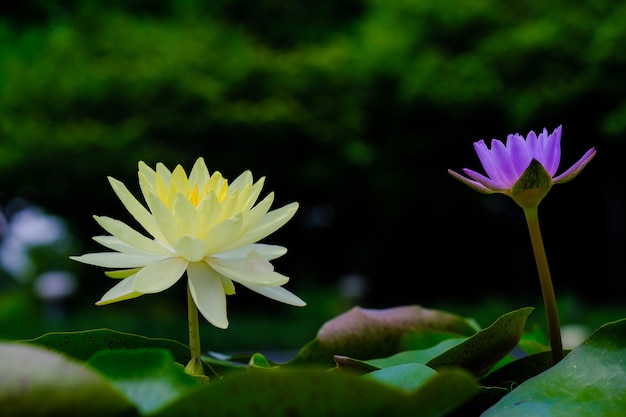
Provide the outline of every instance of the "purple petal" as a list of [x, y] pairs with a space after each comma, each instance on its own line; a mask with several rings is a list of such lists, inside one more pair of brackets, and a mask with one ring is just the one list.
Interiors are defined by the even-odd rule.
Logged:
[[500, 181], [500, 175], [497, 167], [494, 163], [492, 152], [488, 148], [483, 139], [478, 141], [474, 143], [474, 147], [478, 157], [485, 171], [490, 178], [495, 181]]
[[590, 148], [583, 156], [583, 157], [579, 160], [567, 170], [558, 176], [552, 179], [554, 183], [564, 183], [569, 181], [576, 177], [580, 172], [591, 160], [595, 156], [596, 152], [595, 148]]
[[531, 130], [526, 137], [526, 142], [528, 149], [528, 151], [531, 156], [531, 161], [533, 157], [539, 161], [540, 157], [543, 153], [543, 144], [539, 140], [535, 132]]
[[448, 170], [448, 173], [457, 179], [461, 181], [476, 191], [478, 191], [484, 193], [492, 193], [494, 192], [480, 183], [471, 179], [465, 177], [452, 170]]
[[[504, 185], [510, 189], [519, 177], [516, 173], [511, 158], [510, 152], [501, 141], [493, 139], [492, 142], [492, 153], [494, 164], [499, 174], [499, 179], [497, 180], [499, 184]], [[490, 175], [490, 177], [494, 177]]]
[[507, 142], [511, 158], [511, 164], [515, 174], [515, 180], [519, 179], [530, 163], [533, 157], [527, 141], [519, 134], [508, 135]]
[[547, 131], [544, 127], [544, 131], [541, 135], [543, 142], [543, 152], [540, 160], [537, 158], [542, 164], [548, 173], [553, 177], [556, 172], [560, 162], [561, 153], [560, 142], [561, 138], [562, 126], [559, 126], [554, 130], [552, 134], [548, 135]]
[[487, 177], [477, 172], [467, 168], [464, 168], [463, 170], [465, 174], [475, 181], [479, 183], [491, 191], [495, 192], [499, 192], [507, 190], [510, 188], [503, 184], [498, 183]]

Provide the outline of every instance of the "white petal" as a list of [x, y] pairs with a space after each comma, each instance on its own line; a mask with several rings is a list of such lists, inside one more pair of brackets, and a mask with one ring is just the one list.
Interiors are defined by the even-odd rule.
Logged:
[[172, 212], [180, 230], [184, 234], [191, 235], [199, 237], [199, 224], [198, 213], [196, 209], [184, 194], [178, 193], [174, 199], [173, 210]]
[[235, 190], [228, 193], [224, 198], [220, 200], [221, 211], [221, 215], [219, 220], [222, 221], [232, 217], [240, 212], [235, 209], [238, 205], [240, 190]]
[[296, 306], [304, 306], [307, 304], [305, 302], [294, 294], [290, 292], [282, 287], [261, 287], [242, 284], [251, 290], [256, 292], [266, 297], [288, 304]]
[[253, 185], [247, 200], [242, 208], [242, 211], [247, 211], [251, 209], [256, 202], [259, 196], [265, 181], [265, 177], [262, 177]]
[[222, 196], [223, 191], [227, 190], [227, 182], [219, 171], [217, 171], [212, 174], [207, 182], [203, 185], [202, 190], [199, 190], [202, 195], [211, 191], [215, 193], [219, 200]]
[[249, 211], [245, 213], [244, 219], [244, 223], [243, 228], [244, 232], [248, 230], [254, 226], [262, 220], [269, 210], [274, 200], [274, 193], [272, 192], [265, 197], [265, 198]]
[[232, 182], [229, 187], [229, 189], [236, 190], [243, 190], [247, 185], [251, 185], [253, 181], [253, 177], [250, 171], [246, 170], [241, 174], [234, 180]]
[[112, 270], [106, 271], [104, 272], [106, 276], [111, 278], [118, 279], [122, 279], [130, 277], [130, 276], [135, 274], [142, 268], [130, 268], [132, 269]]
[[163, 255], [171, 254], [171, 252], [159, 243], [146, 237], [122, 222], [105, 216], [94, 216], [94, 218], [107, 232], [130, 245], [147, 252]]
[[[170, 185], [170, 189], [172, 184], [177, 193], [183, 193], [185, 194], [190, 191], [190, 187], [186, 172], [181, 165], [177, 165], [173, 171], [171, 176]], [[168, 199], [168, 201], [172, 201]]]
[[204, 263], [191, 263], [188, 267], [189, 289], [198, 309], [205, 319], [215, 326], [224, 329], [228, 327], [227, 311], [226, 306], [226, 297], [220, 276], [207, 265]]
[[109, 181], [114, 191], [124, 206], [129, 212], [141, 225], [145, 230], [158, 240], [165, 241], [164, 237], [159, 229], [153, 216], [130, 192], [123, 183], [109, 176]]
[[208, 169], [203, 158], [201, 157], [196, 160], [193, 166], [189, 176], [189, 182], [191, 187], [197, 184], [199, 188], [209, 180], [210, 176]]
[[144, 294], [137, 292], [132, 289], [132, 285], [134, 277], [134, 275], [124, 279], [117, 284], [108, 291], [103, 296], [95, 305], [104, 305], [116, 302], [130, 299], [138, 297]]
[[156, 165], [156, 170], [157, 178], [159, 175], [163, 179], [165, 183], [169, 183], [171, 181], [171, 177], [172, 173], [171, 172], [162, 162], [158, 162]]
[[208, 231], [208, 232], [204, 237], [207, 253], [220, 253], [224, 251], [223, 247], [230, 246], [232, 241], [239, 237], [243, 220], [243, 216], [240, 214], [218, 224]]
[[175, 218], [163, 201], [154, 194], [148, 194], [147, 198], [147, 202], [152, 212], [159, 229], [166, 240], [171, 246], [183, 236], [177, 223]]
[[138, 176], [140, 188], [145, 201], [147, 195], [152, 194], [156, 194], [156, 173], [151, 168], [141, 161], [139, 163], [139, 169]]
[[278, 245], [260, 244], [253, 244], [227, 252], [212, 255], [212, 257], [222, 259], [230, 259], [234, 260], [239, 259], [245, 259], [249, 252], [252, 250], [256, 251], [266, 259], [271, 260], [275, 259], [287, 253], [287, 248]]
[[276, 272], [270, 270], [271, 264], [266, 261], [269, 266], [260, 264], [261, 260], [256, 257], [249, 257], [243, 260], [229, 260], [210, 257], [207, 263], [219, 273], [236, 282], [256, 286], [279, 286], [288, 282], [288, 278]]
[[198, 219], [198, 236], [201, 237], [206, 234], [206, 232], [215, 226], [221, 216], [221, 206], [214, 192], [209, 192], [196, 207]]
[[144, 251], [128, 244], [113, 236], [94, 236], [93, 240], [105, 247], [111, 249], [115, 251], [120, 252], [131, 254], [136, 254], [146, 256], [154, 255]]
[[276, 210], [274, 210], [266, 214], [257, 224], [253, 226], [242, 236], [227, 246], [223, 247], [221, 251], [229, 251], [257, 242], [275, 231], [281, 227], [292, 218], [298, 208], [298, 203], [294, 202]]
[[190, 236], [184, 236], [174, 246], [177, 253], [179, 255], [191, 262], [197, 262], [202, 260], [207, 254], [206, 245], [204, 241], [200, 239]]
[[243, 212], [247, 201], [248, 201], [252, 190], [252, 183], [246, 185], [241, 189], [237, 190], [238, 193], [236, 203], [232, 211], [235, 213]]
[[151, 255], [141, 255], [125, 253], [111, 252], [102, 252], [100, 253], [92, 253], [79, 256], [72, 256], [71, 259], [84, 263], [102, 267], [115, 268], [130, 268], [141, 267], [157, 263], [166, 259], [168, 257]]
[[149, 166], [143, 161], [139, 161], [138, 166], [138, 176], [143, 178], [150, 191], [154, 192], [156, 188], [156, 172]]
[[251, 273], [255, 275], [263, 276], [270, 273], [274, 271], [273, 265], [256, 251], [252, 250], [246, 255], [244, 266], [245, 264], [246, 271]]
[[178, 281], [185, 271], [188, 262], [181, 258], [170, 258], [158, 263], [149, 265], [144, 268], [137, 273], [133, 282], [133, 290], [142, 293], [156, 293], [168, 289]]

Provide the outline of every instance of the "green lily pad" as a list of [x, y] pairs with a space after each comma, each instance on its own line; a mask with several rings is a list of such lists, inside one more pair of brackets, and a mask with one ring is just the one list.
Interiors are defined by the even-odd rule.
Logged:
[[61, 354], [39, 347], [23, 343], [11, 342], [1, 342], [0, 347], [0, 414], [6, 416], [112, 416], [133, 415], [136, 411], [131, 402], [115, 388], [102, 375], [78, 362]]
[[263, 369], [270, 369], [277, 366], [267, 359], [263, 354], [259, 353], [253, 353], [250, 357], [248, 364], [248, 368], [249, 370], [258, 368]]
[[416, 390], [428, 380], [438, 373], [428, 366], [417, 363], [407, 363], [386, 368], [374, 371], [364, 376], [364, 378], [369, 378], [400, 389], [410, 392]]
[[523, 333], [527, 318], [534, 309], [531, 307], [525, 307], [500, 316], [492, 325], [480, 331], [460, 344], [444, 352], [438, 356], [430, 360], [425, 364], [435, 369], [451, 366], [461, 366], [481, 378], [492, 367], [508, 354], [518, 343]]
[[[190, 352], [189, 347], [177, 341], [163, 338], [151, 338], [139, 335], [107, 329], [96, 329], [92, 330], [69, 332], [51, 332], [36, 338], [22, 341], [58, 351], [85, 362], [96, 353], [102, 350], [157, 348], [166, 349], [172, 353], [176, 362], [185, 365], [190, 361]], [[206, 375], [218, 376], [224, 371], [236, 368], [232, 365], [218, 360], [213, 361], [210, 357], [204, 356], [202, 357]]]
[[[409, 330], [401, 338], [400, 350], [404, 351], [415, 350], [420, 350], [430, 348], [446, 340], [459, 338], [461, 335], [454, 333], [440, 331], [427, 329], [421, 329], [417, 330]], [[479, 327], [475, 327], [475, 332], [466, 334], [465, 336], [470, 336], [481, 330]]]
[[491, 372], [480, 381], [482, 386], [493, 386], [513, 388], [525, 381], [549, 369], [553, 364], [553, 359], [550, 351], [547, 351], [526, 356], [512, 361], [492, 372]]
[[149, 338], [144, 336], [116, 331], [109, 329], [96, 329], [92, 330], [69, 332], [51, 332], [36, 338], [23, 341], [59, 351], [80, 360], [86, 361], [97, 352], [102, 350], [125, 349], [154, 348], [163, 348], [170, 351], [178, 363], [185, 364], [190, 360], [190, 351], [188, 347], [181, 343], [173, 340], [161, 338]]
[[626, 415], [626, 319], [604, 325], [595, 331], [589, 339], [568, 354], [556, 365], [544, 372], [524, 382], [481, 415], [485, 417], [507, 416], [505, 417], [582, 416], [622, 417]]
[[335, 355], [334, 358], [336, 365], [335, 370], [346, 371], [355, 374], [362, 375], [379, 369], [381, 368], [370, 364], [365, 361], [360, 360], [340, 355]]
[[[543, 353], [547, 355], [539, 355], [543, 358], [551, 355], [550, 347], [542, 330], [537, 328], [530, 332], [524, 332], [514, 351], [510, 353], [503, 358], [488, 371], [487, 376], [505, 366], [519, 361], [519, 359]], [[545, 365], [539, 363], [538, 366], [532, 365], [528, 371], [537, 370], [541, 369], [541, 372], [547, 368], [540, 369]], [[530, 372], [525, 372], [529, 377], [534, 375], [530, 375]], [[552, 361], [551, 359], [548, 367], [552, 365]]]
[[375, 359], [364, 361], [370, 365], [380, 368], [384, 368], [412, 363], [425, 364], [436, 357], [467, 340], [467, 338], [456, 338], [445, 340], [430, 348], [426, 349], [406, 351], [400, 352], [394, 355], [384, 358]]
[[325, 323], [319, 330], [315, 339], [302, 349], [289, 364], [315, 364], [332, 365], [335, 354], [362, 359], [371, 359], [389, 356], [402, 350], [403, 337], [408, 331], [423, 330], [435, 330], [460, 336], [470, 336], [476, 332], [474, 324], [467, 319], [443, 311], [428, 309], [415, 305], [381, 309], [366, 309], [359, 307], [355, 307], [343, 314]]
[[411, 394], [370, 379], [342, 372], [316, 370], [275, 369], [234, 375], [204, 387], [177, 401], [152, 416], [160, 417], [188, 415], [201, 415], [273, 417], [287, 416], [312, 417], [335, 415], [376, 416], [413, 416], [418, 409], [420, 417], [444, 416], [462, 404], [478, 392], [478, 387], [474, 378], [464, 370], [458, 369], [438, 373], [430, 378]]
[[111, 350], [98, 352], [88, 361], [88, 365], [96, 369], [106, 376], [117, 389], [125, 394], [137, 407], [144, 414], [152, 412], [184, 395], [190, 391], [199, 387], [200, 383], [194, 378], [186, 373], [181, 365], [176, 364], [172, 355], [168, 350], [160, 349], [135, 349], [133, 350]]

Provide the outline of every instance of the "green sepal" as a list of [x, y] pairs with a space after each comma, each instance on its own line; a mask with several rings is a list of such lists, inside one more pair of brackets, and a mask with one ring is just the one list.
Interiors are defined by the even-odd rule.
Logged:
[[545, 169], [541, 163], [533, 158], [528, 167], [513, 186], [511, 190], [511, 196], [515, 202], [523, 208], [536, 208], [550, 190], [553, 184], [551, 175]]

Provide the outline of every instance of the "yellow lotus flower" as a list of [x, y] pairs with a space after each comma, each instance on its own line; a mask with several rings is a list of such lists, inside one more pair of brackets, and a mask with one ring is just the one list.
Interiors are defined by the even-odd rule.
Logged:
[[156, 171], [139, 161], [139, 184], [148, 209], [133, 196], [122, 182], [110, 177], [109, 182], [124, 206], [152, 238], [143, 235], [119, 220], [103, 216], [93, 217], [111, 236], [94, 236], [95, 241], [114, 251], [71, 257], [76, 261], [117, 270], [106, 272], [109, 277], [123, 279], [105, 294], [96, 304], [102, 305], [134, 298], [146, 294], [167, 290], [187, 272], [189, 291], [199, 311], [210, 323], [220, 328], [227, 328], [226, 295], [234, 295], [236, 282], [262, 295], [281, 302], [297, 306], [306, 305], [301, 299], [282, 287], [289, 279], [275, 271], [270, 261], [286, 253], [286, 247], [256, 243], [278, 229], [293, 217], [299, 205], [295, 202], [268, 212], [275, 196], [272, 192], [255, 205], [264, 183], [264, 177], [254, 183], [251, 172], [245, 171], [230, 184], [218, 171], [210, 175], [203, 159], [199, 158], [194, 165], [188, 178], [180, 164], [171, 172], [161, 163], [157, 164]]

